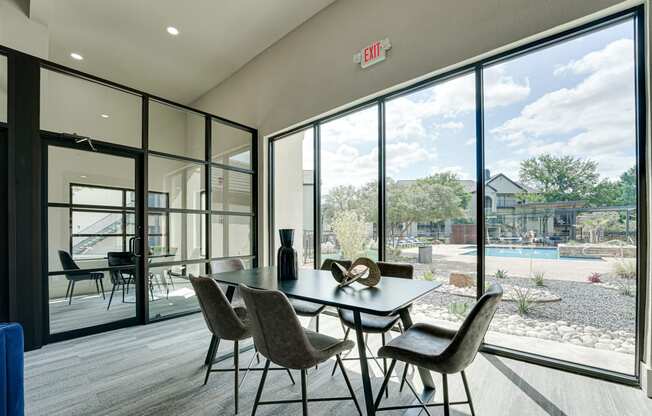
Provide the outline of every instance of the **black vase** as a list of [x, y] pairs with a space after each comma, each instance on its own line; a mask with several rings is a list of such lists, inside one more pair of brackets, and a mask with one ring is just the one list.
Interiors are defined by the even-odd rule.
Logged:
[[294, 236], [294, 229], [280, 229], [279, 232], [281, 244], [277, 254], [277, 280], [296, 280], [298, 277], [298, 259], [296, 250], [292, 247]]

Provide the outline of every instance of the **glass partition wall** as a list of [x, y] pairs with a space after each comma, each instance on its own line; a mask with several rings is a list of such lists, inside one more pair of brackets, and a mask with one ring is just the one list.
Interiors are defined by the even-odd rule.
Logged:
[[641, 260], [641, 233], [645, 231], [647, 207], [644, 198], [644, 77], [640, 28], [642, 16], [638, 8], [441, 75], [270, 139], [270, 257], [273, 263], [280, 228], [295, 228], [295, 243], [304, 267], [317, 267], [327, 257], [356, 259], [359, 255], [387, 261], [409, 262], [415, 266], [415, 278], [439, 282], [437, 290], [413, 306], [415, 320], [453, 328], [460, 326], [475, 301], [491, 283], [501, 283], [505, 295], [482, 348], [486, 351], [627, 383], [637, 383], [639, 348], [642, 339], [645, 265]]
[[210, 274], [210, 263], [225, 258], [241, 258], [247, 268], [256, 265], [255, 237], [255, 130], [220, 118], [97, 80], [44, 67], [41, 71], [41, 101], [40, 123], [44, 145], [43, 160], [46, 167], [47, 205], [45, 219], [47, 238], [48, 338], [56, 340], [198, 311], [198, 304], [188, 276]]

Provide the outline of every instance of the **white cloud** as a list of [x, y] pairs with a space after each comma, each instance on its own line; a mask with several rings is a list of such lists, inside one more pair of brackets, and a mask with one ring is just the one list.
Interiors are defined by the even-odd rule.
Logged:
[[483, 85], [485, 100], [484, 104], [486, 109], [490, 109], [509, 105], [526, 99], [530, 93], [530, 86], [529, 81], [526, 77], [522, 83], [518, 83], [513, 77], [505, 75], [506, 69], [505, 64], [500, 64], [486, 69], [483, 74]]
[[471, 137], [465, 141], [465, 145], [470, 146], [475, 145], [476, 143], [476, 139], [475, 137]]
[[460, 122], [451, 121], [439, 124], [435, 124], [435, 126], [439, 128], [456, 130], [463, 129], [464, 127], [464, 123]]
[[[523, 108], [520, 114], [490, 132], [510, 146], [524, 150], [526, 157], [543, 153], [566, 154], [600, 161], [599, 169], [604, 176], [616, 177], [634, 163], [635, 121], [633, 41], [624, 39], [611, 43], [599, 51], [592, 52], [579, 59], [557, 67], [554, 72], [558, 76], [569, 73], [587, 76], [574, 87], [559, 89], [545, 94]], [[617, 162], [626, 164], [618, 166]]]

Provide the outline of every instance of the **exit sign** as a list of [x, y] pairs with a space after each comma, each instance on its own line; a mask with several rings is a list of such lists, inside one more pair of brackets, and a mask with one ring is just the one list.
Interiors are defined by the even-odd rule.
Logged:
[[386, 39], [376, 41], [362, 49], [362, 50], [353, 55], [353, 59], [354, 63], [359, 63], [362, 68], [366, 68], [386, 59], [387, 53], [386, 53], [391, 47], [390, 41], [387, 37]]

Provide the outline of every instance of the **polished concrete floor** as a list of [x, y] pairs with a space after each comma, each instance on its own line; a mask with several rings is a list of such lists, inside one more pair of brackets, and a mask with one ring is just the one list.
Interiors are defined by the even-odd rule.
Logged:
[[[203, 386], [204, 369], [203, 362], [210, 338], [200, 313], [190, 316], [49, 345], [39, 350], [27, 353], [25, 367], [26, 415], [231, 415], [233, 408], [232, 373], [213, 373], [207, 386]], [[467, 371], [477, 415], [623, 415], [640, 416], [652, 414], [652, 400], [645, 397], [640, 390], [480, 353]], [[330, 377], [331, 362], [308, 373], [309, 396], [346, 395], [346, 388], [339, 372]], [[271, 372], [264, 394], [264, 399], [299, 398], [299, 385], [292, 385], [284, 372]], [[309, 404], [310, 415], [356, 415], [352, 402], [323, 402]], [[240, 414], [249, 415], [261, 373], [249, 374], [241, 390]], [[301, 415], [300, 404], [260, 407], [258, 415]], [[398, 379], [391, 384], [388, 404], [407, 403], [413, 400], [409, 390], [398, 393]], [[355, 361], [347, 361], [346, 366], [359, 399], [363, 397], [359, 369]], [[338, 336], [343, 334], [338, 322], [334, 317], [322, 317], [321, 331]], [[465, 394], [459, 376], [450, 376], [451, 400], [462, 400]], [[372, 363], [374, 392], [382, 382], [380, 370]], [[453, 415], [469, 415], [468, 406], [454, 406]], [[241, 365], [245, 366], [251, 357], [251, 351], [241, 355]], [[232, 345], [225, 343], [220, 348], [220, 354], [231, 351]], [[440, 409], [432, 409], [433, 416], [444, 414]], [[376, 349], [378, 340], [371, 336], [370, 342]], [[226, 368], [231, 363], [227, 361], [219, 365]], [[402, 412], [384, 412], [385, 416]], [[442, 400], [438, 391], [435, 400]], [[439, 387], [441, 378], [435, 377]], [[418, 385], [418, 376], [413, 377]]]

